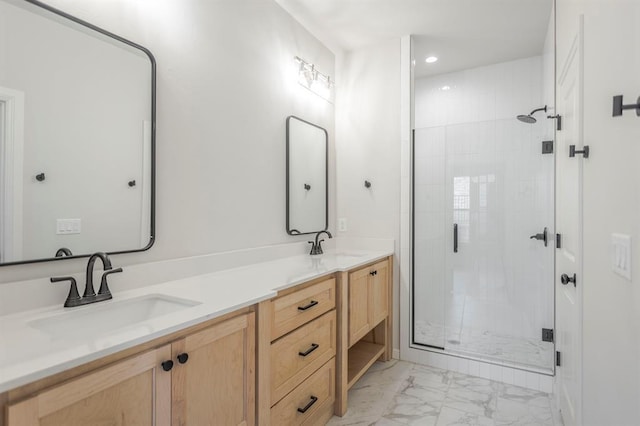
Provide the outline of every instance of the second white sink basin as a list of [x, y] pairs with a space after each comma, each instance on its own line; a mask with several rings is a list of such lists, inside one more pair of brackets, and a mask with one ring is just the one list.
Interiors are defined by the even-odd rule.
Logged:
[[198, 305], [200, 302], [158, 294], [152, 294], [126, 300], [101, 302], [59, 314], [37, 319], [27, 323], [30, 327], [40, 330], [60, 339], [103, 335], [128, 326], [134, 326], [144, 321]]
[[358, 261], [366, 255], [360, 253], [354, 252], [336, 252], [335, 254], [336, 258], [338, 261], [349, 262], [356, 262]]

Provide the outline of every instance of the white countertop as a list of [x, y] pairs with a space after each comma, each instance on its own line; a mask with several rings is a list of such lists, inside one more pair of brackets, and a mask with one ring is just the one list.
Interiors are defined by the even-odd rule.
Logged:
[[[112, 300], [76, 308], [63, 308], [61, 300], [59, 305], [17, 313], [0, 317], [0, 393], [143, 343], [273, 297], [282, 290], [330, 273], [349, 270], [383, 258], [393, 253], [388, 251], [350, 250], [347, 252], [328, 252], [319, 256], [296, 256], [167, 282], [126, 291], [114, 292]], [[63, 339], [31, 326], [34, 321], [100, 309], [105, 310], [108, 305], [148, 295], [162, 295], [195, 302], [195, 305], [141, 322], [100, 333], [78, 333], [74, 326]], [[83, 290], [83, 283], [79, 283], [79, 292]], [[126, 267], [122, 278], [126, 278]]]

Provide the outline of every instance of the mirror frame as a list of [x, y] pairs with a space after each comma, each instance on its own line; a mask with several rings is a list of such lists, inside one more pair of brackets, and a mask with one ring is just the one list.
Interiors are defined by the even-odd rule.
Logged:
[[[156, 105], [156, 78], [157, 66], [155, 58], [149, 49], [67, 13], [37, 0], [21, 0], [27, 3], [31, 4], [86, 28], [97, 32], [107, 37], [125, 44], [144, 53], [150, 61], [151, 69], [151, 127], [150, 168], [151, 181], [150, 184], [150, 233], [148, 245], [138, 249], [115, 251], [106, 252], [107, 254], [112, 255], [140, 252], [148, 250], [153, 246], [156, 238], [155, 226], [156, 206]], [[19, 261], [0, 263], [0, 267], [62, 260], [84, 258], [89, 257], [94, 253], [86, 253], [77, 255], [57, 257], [23, 260]]]
[[[293, 115], [289, 115], [286, 120], [286, 232], [290, 235], [304, 235], [315, 234], [319, 232], [328, 230], [329, 219], [328, 214], [329, 210], [328, 205], [329, 200], [328, 193], [329, 189], [328, 174], [328, 156], [329, 152], [328, 147], [328, 134], [327, 130], [317, 125]], [[324, 166], [325, 172], [325, 223], [324, 228], [316, 231], [308, 232], [300, 232], [295, 229], [291, 229], [290, 224], [290, 159], [290, 138], [289, 123], [292, 118], [317, 128], [323, 131], [325, 135], [325, 162]]]

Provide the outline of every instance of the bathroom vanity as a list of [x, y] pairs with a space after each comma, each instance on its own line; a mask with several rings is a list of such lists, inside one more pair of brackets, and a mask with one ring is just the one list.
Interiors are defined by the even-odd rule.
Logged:
[[108, 424], [168, 425], [173, 424], [253, 424], [255, 354], [254, 347], [255, 331], [254, 312], [245, 310], [206, 323], [97, 360], [89, 364], [14, 390], [4, 396], [9, 399], [6, 409], [6, 425], [90, 425], [108, 421]]
[[137, 289], [114, 295], [114, 300], [103, 303], [118, 310], [126, 302], [137, 303], [145, 297], [185, 305], [179, 310], [93, 335], [68, 337], [66, 345], [53, 343], [51, 337], [58, 329], [41, 325], [58, 323], [63, 317], [98, 308], [100, 304], [67, 310], [61, 307], [42, 309], [6, 316], [1, 319], [0, 344], [11, 351], [0, 355], [4, 362], [0, 370], [0, 402], [3, 406], [5, 426], [24, 425], [83, 425], [106, 421], [116, 424], [198, 424], [243, 425], [324, 424], [334, 414], [343, 415], [347, 407], [347, 391], [376, 360], [389, 360], [391, 355], [391, 283], [392, 259], [389, 252], [360, 251], [347, 254], [328, 253], [321, 256], [296, 256]]

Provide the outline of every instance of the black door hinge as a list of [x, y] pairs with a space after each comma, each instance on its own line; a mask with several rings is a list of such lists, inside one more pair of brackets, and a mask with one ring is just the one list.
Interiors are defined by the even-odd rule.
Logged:
[[543, 328], [542, 331], [542, 341], [547, 342], [554, 342], [554, 331], [553, 329], [549, 329]]
[[557, 233], [556, 234], [556, 248], [559, 249], [562, 247], [562, 239], [561, 234]]
[[561, 353], [560, 351], [556, 351], [556, 366], [561, 366]]

